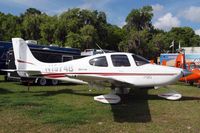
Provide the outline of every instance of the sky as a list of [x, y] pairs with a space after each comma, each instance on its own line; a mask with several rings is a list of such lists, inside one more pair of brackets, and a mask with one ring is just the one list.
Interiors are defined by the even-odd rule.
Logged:
[[71, 8], [76, 8], [96, 10], [105, 12], [107, 16], [107, 21], [112, 24], [121, 27], [126, 24], [125, 20], [127, 16], [131, 11], [133, 9], [138, 9], [144, 6], [149, 5], [153, 7], [153, 11], [154, 15], [152, 21], [153, 24], [156, 28], [161, 29], [168, 31], [173, 27], [179, 27], [188, 26], [194, 29], [195, 33], [200, 35], [200, 0], [0, 0], [0, 12], [6, 13], [10, 13], [14, 15], [19, 15], [22, 13], [24, 13], [27, 8], [35, 8], [50, 15], [58, 15], [64, 11], [66, 11]]

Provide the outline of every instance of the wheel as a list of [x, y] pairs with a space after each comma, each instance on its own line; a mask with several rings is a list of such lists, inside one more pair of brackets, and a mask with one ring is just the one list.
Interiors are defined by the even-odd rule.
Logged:
[[39, 81], [37, 83], [42, 86], [46, 85], [47, 84], [47, 80], [45, 78], [41, 78], [37, 80]]
[[59, 81], [57, 80], [51, 80], [51, 84], [54, 85], [58, 85], [59, 83]]

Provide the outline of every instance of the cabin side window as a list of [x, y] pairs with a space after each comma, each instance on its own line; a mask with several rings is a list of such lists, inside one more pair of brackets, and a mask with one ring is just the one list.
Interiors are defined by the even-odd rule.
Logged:
[[101, 56], [103, 57], [98, 57], [94, 58], [89, 61], [89, 64], [93, 66], [104, 67], [108, 67], [108, 64], [105, 56]]
[[139, 66], [146, 64], [147, 64], [151, 63], [146, 59], [138, 55], [134, 55], [134, 53], [132, 56], [134, 60], [136, 65]]
[[118, 67], [126, 67], [130, 66], [130, 63], [128, 57], [125, 55], [111, 55], [111, 61], [112, 59], [113, 66]]

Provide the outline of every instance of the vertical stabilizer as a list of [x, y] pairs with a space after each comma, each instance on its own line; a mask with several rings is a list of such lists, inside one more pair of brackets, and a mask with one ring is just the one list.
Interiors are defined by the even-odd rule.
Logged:
[[28, 46], [24, 40], [20, 38], [12, 38], [13, 49], [14, 51], [15, 63], [17, 70], [36, 70], [37, 67], [40, 63], [32, 54]]

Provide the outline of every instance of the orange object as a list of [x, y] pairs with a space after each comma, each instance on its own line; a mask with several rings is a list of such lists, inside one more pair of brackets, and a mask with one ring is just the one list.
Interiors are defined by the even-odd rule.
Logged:
[[163, 66], [166, 66], [167, 62], [166, 60], [163, 60], [162, 63]]
[[175, 67], [186, 69], [192, 72], [193, 73], [189, 75], [181, 78], [178, 80], [184, 82], [189, 82], [191, 84], [195, 83], [194, 82], [199, 84], [200, 82], [200, 70], [196, 65], [194, 62], [186, 62], [184, 58], [186, 57], [184, 57], [185, 55], [181, 53], [177, 56], [175, 63]]
[[154, 64], [154, 60], [150, 60], [150, 63], [153, 64]]
[[182, 57], [184, 56], [181, 52], [177, 57], [175, 63], [175, 67], [182, 68], [181, 66], [183, 63], [184, 58]]

